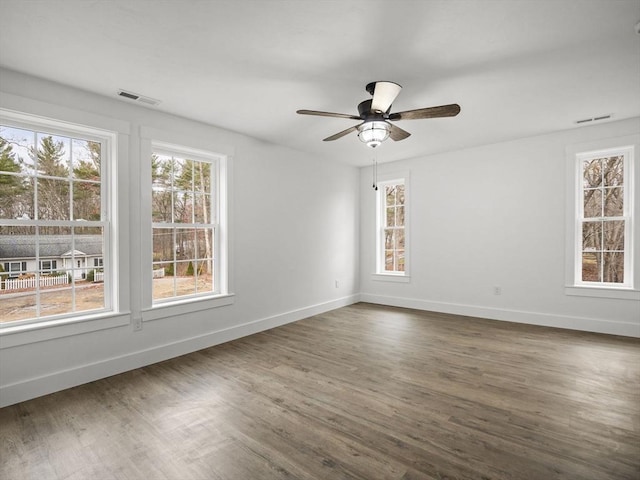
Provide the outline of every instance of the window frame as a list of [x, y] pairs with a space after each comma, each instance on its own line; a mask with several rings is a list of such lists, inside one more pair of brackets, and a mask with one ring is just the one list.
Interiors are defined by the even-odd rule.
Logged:
[[[575, 235], [576, 243], [574, 249], [575, 253], [574, 266], [575, 264], [574, 283], [577, 286], [608, 288], [633, 288], [633, 274], [631, 248], [633, 241], [632, 199], [633, 195], [631, 183], [629, 179], [633, 160], [633, 146], [621, 147], [595, 151], [581, 152], [576, 155], [576, 231]], [[624, 278], [623, 282], [588, 281], [582, 279], [583, 275], [583, 225], [598, 221], [604, 222], [617, 221], [625, 221], [623, 251], [624, 256], [623, 271]], [[621, 216], [606, 216], [603, 211], [599, 217], [584, 217], [584, 196], [586, 189], [584, 185], [584, 165], [585, 161], [614, 157], [623, 157], [623, 182], [621, 187], [623, 191], [623, 211]], [[593, 190], [603, 190], [608, 187], [603, 185]]]
[[[143, 125], [140, 130], [141, 138], [141, 156], [142, 160], [140, 168], [140, 182], [142, 186], [140, 193], [140, 238], [142, 239], [140, 247], [141, 277], [142, 294], [139, 298], [139, 309], [143, 322], [151, 321], [234, 304], [231, 244], [232, 230], [230, 221], [232, 208], [230, 190], [232, 179], [234, 149], [194, 134], [162, 130]], [[161, 302], [154, 302], [152, 288], [153, 243], [152, 238], [152, 203], [151, 164], [150, 159], [154, 149], [173, 151], [184, 155], [211, 156], [218, 159], [218, 170], [214, 175], [216, 184], [214, 193], [217, 197], [217, 206], [218, 230], [215, 240], [219, 249], [217, 269], [214, 273], [217, 277], [218, 292], [195, 295], [174, 297]]]
[[[640, 291], [636, 286], [640, 273], [640, 266], [638, 259], [640, 228], [637, 218], [640, 196], [636, 191], [639, 171], [636, 167], [637, 156], [640, 146], [640, 135], [630, 135], [623, 137], [604, 139], [566, 146], [567, 205], [566, 210], [566, 238], [565, 295], [574, 296], [609, 298], [627, 300], [640, 300]], [[602, 158], [624, 154], [623, 216], [625, 220], [624, 271], [624, 283], [582, 281], [582, 257], [583, 239], [582, 235], [583, 213], [583, 160], [590, 158]]]
[[[410, 204], [410, 176], [408, 171], [394, 174], [385, 174], [381, 175], [376, 183], [377, 187], [375, 194], [375, 261], [373, 279], [380, 281], [397, 282], [406, 283], [410, 281], [410, 213], [411, 209]], [[385, 270], [385, 240], [386, 214], [386, 197], [383, 193], [386, 186], [404, 184], [405, 197], [404, 206], [404, 234], [405, 240], [404, 259], [405, 271], [389, 271]]]
[[[116, 263], [118, 206], [116, 193], [117, 175], [117, 162], [120, 146], [117, 138], [125, 125], [120, 122], [112, 125], [108, 122], [97, 122], [110, 124], [107, 126], [92, 126], [85, 123], [43, 116], [25, 111], [11, 110], [0, 107], [0, 118], [6, 126], [44, 134], [101, 143], [101, 170], [100, 175], [101, 209], [101, 220], [88, 220], [0, 219], [3, 226], [40, 227], [46, 226], [69, 227], [102, 227], [103, 257], [108, 259], [105, 268], [109, 273], [103, 288], [104, 303], [102, 308], [69, 312], [51, 315], [33, 317], [0, 323], [0, 335], [26, 333], [43, 327], [47, 327], [47, 333], [41, 334], [47, 338], [55, 338], [65, 336], [64, 329], [54, 331], [48, 327], [90, 321], [95, 325], [82, 327], [88, 331], [104, 328], [106, 317], [118, 317], [120, 312], [117, 275], [118, 267]], [[41, 271], [41, 262], [52, 260], [39, 258], [34, 268], [37, 275], [50, 273], [54, 270]], [[29, 343], [26, 337], [14, 336], [18, 344]], [[40, 292], [39, 288], [36, 293], [38, 303]], [[35, 175], [33, 178], [49, 178]], [[71, 280], [75, 290], [75, 279]], [[36, 192], [34, 202], [38, 201]]]

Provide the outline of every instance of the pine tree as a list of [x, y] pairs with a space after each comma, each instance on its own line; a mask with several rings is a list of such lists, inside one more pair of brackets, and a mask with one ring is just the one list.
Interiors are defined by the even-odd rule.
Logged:
[[21, 215], [21, 211], [22, 196], [26, 190], [24, 183], [24, 177], [5, 174], [10, 173], [18, 174], [22, 171], [21, 166], [19, 161], [16, 157], [11, 144], [0, 136], [0, 218], [14, 218]]

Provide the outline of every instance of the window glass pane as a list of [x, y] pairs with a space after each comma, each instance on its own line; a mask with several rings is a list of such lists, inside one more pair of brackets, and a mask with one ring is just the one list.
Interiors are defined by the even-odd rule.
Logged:
[[395, 247], [393, 248], [403, 250], [405, 245], [405, 238], [404, 229], [397, 229], [395, 233]]
[[582, 281], [589, 282], [600, 282], [601, 278], [600, 276], [601, 268], [602, 254], [598, 252], [592, 252], [588, 253], [582, 253]]
[[392, 250], [385, 250], [385, 271], [394, 271], [394, 251]]
[[193, 166], [193, 161], [178, 157], [173, 157], [174, 162], [173, 166], [174, 168], [174, 177], [173, 179], [174, 187], [183, 190], [192, 190], [192, 182], [193, 174], [192, 170]]
[[70, 182], [66, 180], [43, 178], [37, 178], [38, 214], [38, 218], [42, 220], [70, 220]]
[[401, 272], [405, 270], [405, 263], [404, 250], [398, 250], [396, 253], [396, 271], [401, 271]]
[[401, 206], [396, 208], [396, 217], [395, 224], [398, 226], [404, 226], [405, 222], [404, 213], [405, 210], [403, 206]]
[[395, 195], [396, 189], [394, 185], [386, 185], [385, 188], [386, 201], [386, 205], [391, 206], [395, 205]]
[[194, 223], [208, 223], [212, 221], [211, 216], [210, 195], [206, 195], [198, 193], [196, 193], [193, 199], [194, 219]]
[[604, 224], [604, 250], [616, 250], [620, 251], [624, 250], [625, 221], [606, 221]]
[[594, 190], [585, 190], [584, 195], [584, 217], [587, 218], [599, 217], [602, 216], [602, 190], [598, 189]]
[[[213, 228], [208, 228], [204, 229], [196, 229], [196, 253], [194, 258], [203, 259], [208, 259], [213, 258], [213, 235], [214, 233]], [[212, 269], [208, 268], [206, 271], [206, 273], [210, 274]]]
[[180, 191], [174, 191], [174, 195], [173, 200], [174, 204], [174, 215], [173, 222], [178, 223], [193, 223], [193, 194], [191, 193]]
[[623, 252], [605, 252], [603, 255], [604, 264], [603, 265], [603, 281], [611, 283], [624, 283], [624, 256]]
[[604, 216], [623, 216], [623, 187], [615, 187], [613, 188], [608, 188], [604, 190]]
[[153, 262], [162, 262], [173, 261], [176, 244], [174, 238], [174, 230], [170, 228], [153, 228]]
[[393, 240], [394, 234], [394, 229], [385, 229], [384, 233], [385, 239], [385, 243], [384, 248], [387, 249], [393, 249], [394, 247], [394, 238]]
[[11, 295], [4, 298], [0, 302], [0, 323], [8, 322], [33, 318], [37, 316], [37, 298], [32, 288], [3, 290], [5, 287], [12, 283], [19, 283], [13, 279], [6, 279], [2, 292], [12, 292]]
[[197, 293], [213, 292], [213, 279], [211, 273], [209, 273], [213, 271], [213, 262], [211, 259], [196, 261]]
[[405, 186], [403, 185], [398, 185], [397, 188], [397, 204], [400, 205], [404, 205], [405, 201]]
[[191, 228], [187, 229], [179, 228], [176, 231], [176, 260], [191, 260], [196, 258], [196, 229]]
[[90, 220], [97, 221], [101, 220], [101, 187], [99, 183], [77, 181], [73, 183], [73, 214], [74, 220]]
[[211, 194], [211, 164], [204, 162], [194, 162], [194, 190], [199, 193]]
[[152, 221], [155, 222], [170, 223], [172, 220], [172, 196], [171, 191], [158, 187], [154, 186], [152, 192]]
[[43, 175], [64, 178], [69, 178], [70, 150], [70, 139], [68, 138], [39, 133], [37, 136], [38, 140], [37, 159], [37, 169], [39, 175]]
[[[0, 128], [0, 151], [3, 155], [4, 161], [9, 160], [15, 165], [17, 163], [20, 167], [20, 171], [24, 174], [28, 174], [33, 175], [35, 171], [35, 157], [34, 153], [35, 137], [35, 132], [13, 127], [2, 125]], [[6, 168], [6, 163], [4, 168], [0, 168], [0, 170], [7, 171], [14, 171], [12, 167]]]
[[100, 181], [101, 157], [101, 147], [100, 143], [86, 140], [73, 139], [71, 142], [71, 155], [72, 177], [76, 179], [96, 181]]
[[172, 157], [158, 154], [153, 154], [151, 159], [152, 169], [152, 182], [153, 188], [163, 188], [167, 189], [171, 188], [172, 183], [171, 179], [173, 162]]
[[55, 315], [69, 313], [73, 312], [73, 290], [69, 285], [65, 288], [57, 288], [49, 286], [44, 286], [48, 284], [41, 282], [49, 279], [41, 279], [40, 307], [42, 316], [47, 315]]
[[176, 273], [175, 277], [176, 283], [176, 296], [187, 295], [191, 295], [196, 293], [195, 280], [195, 267], [193, 261], [186, 262], [176, 262]]
[[624, 156], [620, 155], [621, 156], [614, 156], [603, 160], [604, 172], [604, 186], [623, 186], [624, 173], [623, 169], [624, 163]]
[[598, 187], [602, 185], [602, 159], [591, 159], [583, 162], [583, 186], [585, 189]]
[[394, 207], [390, 207], [386, 209], [386, 226], [391, 227], [395, 226], [395, 209]]
[[76, 311], [86, 311], [104, 308], [105, 304], [104, 291], [104, 284], [99, 274], [97, 276], [97, 281], [95, 278], [96, 273], [92, 270], [88, 270], [90, 272], [83, 285], [78, 285], [76, 292]]
[[582, 249], [586, 251], [593, 250], [602, 250], [602, 222], [595, 222], [584, 222], [582, 230], [583, 244]]
[[[166, 263], [162, 264], [154, 265], [152, 284], [152, 295], [154, 300], [170, 298], [175, 297], [175, 288], [174, 267], [174, 263]], [[166, 272], [163, 274], [159, 273], [161, 272]]]

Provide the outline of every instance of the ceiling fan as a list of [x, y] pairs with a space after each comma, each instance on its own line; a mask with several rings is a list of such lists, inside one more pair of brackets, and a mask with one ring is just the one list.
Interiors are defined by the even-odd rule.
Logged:
[[392, 103], [403, 88], [397, 83], [385, 81], [379, 81], [366, 84], [366, 90], [374, 98], [361, 102], [358, 106], [359, 115], [353, 115], [310, 110], [297, 110], [298, 114], [343, 118], [362, 121], [362, 123], [351, 127], [324, 139], [324, 141], [334, 141], [354, 131], [358, 131], [358, 138], [369, 146], [373, 148], [378, 146], [389, 137], [396, 142], [405, 139], [412, 134], [389, 122], [391, 121], [421, 119], [456, 116], [460, 111], [460, 105], [452, 104], [418, 109], [394, 113], [390, 113]]

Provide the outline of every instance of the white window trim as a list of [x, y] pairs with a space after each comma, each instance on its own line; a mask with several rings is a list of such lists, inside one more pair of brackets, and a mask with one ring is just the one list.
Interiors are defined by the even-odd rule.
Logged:
[[[157, 129], [152, 127], [142, 126], [140, 130], [141, 140], [140, 184], [144, 187], [140, 189], [140, 227], [141, 249], [140, 253], [141, 269], [141, 293], [138, 308], [144, 322], [230, 305], [234, 303], [236, 296], [232, 293], [233, 279], [231, 241], [232, 236], [231, 213], [232, 206], [231, 199], [232, 171], [234, 149], [195, 135]], [[216, 194], [218, 198], [218, 226], [216, 237], [219, 247], [219, 256], [216, 273], [220, 292], [213, 294], [206, 293], [188, 296], [181, 296], [153, 303], [151, 278], [152, 264], [151, 193], [150, 183], [151, 173], [151, 162], [143, 160], [151, 158], [152, 153], [157, 150], [164, 150], [174, 153], [191, 154], [199, 157], [214, 158], [219, 162], [216, 178]]]
[[[637, 217], [640, 207], [640, 197], [636, 190], [640, 182], [638, 176], [640, 172], [636, 164], [640, 149], [640, 135], [629, 136], [605, 139], [567, 146], [566, 152], [566, 241], [565, 294], [571, 296], [636, 300], [640, 300], [640, 291], [635, 283], [640, 277], [640, 264], [637, 260], [640, 249], [640, 226]], [[625, 211], [628, 222], [625, 238], [625, 285], [602, 284], [580, 281], [579, 243], [582, 237], [580, 216], [581, 212], [582, 159], [592, 155], [606, 155], [627, 150], [628, 155], [625, 159]]]
[[[410, 273], [411, 242], [410, 229], [411, 200], [410, 175], [410, 171], [404, 171], [400, 172], [380, 173], [377, 180], [378, 189], [375, 193], [375, 242], [374, 246], [375, 250], [373, 272], [371, 276], [372, 280], [377, 281], [401, 283], [409, 283], [411, 278]], [[385, 224], [385, 212], [382, 206], [383, 198], [381, 193], [385, 184], [403, 182], [405, 187], [405, 224], [404, 228], [405, 236], [405, 272], [388, 272], [383, 270], [384, 260], [384, 255], [382, 226]]]

